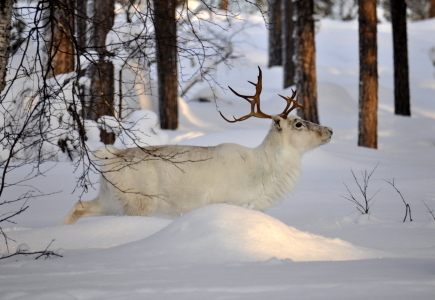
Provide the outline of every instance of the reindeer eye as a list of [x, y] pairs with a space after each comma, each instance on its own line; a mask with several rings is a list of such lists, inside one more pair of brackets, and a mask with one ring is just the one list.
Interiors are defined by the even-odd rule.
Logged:
[[295, 125], [296, 128], [300, 128], [304, 125], [300, 122], [297, 122]]

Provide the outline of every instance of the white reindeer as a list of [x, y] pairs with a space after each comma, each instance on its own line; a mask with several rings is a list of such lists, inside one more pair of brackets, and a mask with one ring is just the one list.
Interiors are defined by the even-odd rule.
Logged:
[[315, 124], [289, 114], [295, 107], [301, 107], [294, 98], [297, 93], [293, 92], [292, 98], [280, 96], [288, 102], [284, 110], [280, 115], [267, 115], [260, 111], [260, 95], [262, 88], [262, 74], [259, 68], [258, 84], [250, 83], [256, 86], [256, 92], [254, 96], [241, 95], [230, 88], [235, 94], [251, 103], [251, 113], [233, 121], [228, 120], [221, 114], [223, 118], [229, 122], [244, 121], [252, 116], [272, 119], [272, 125], [262, 144], [252, 149], [236, 144], [227, 143], [212, 147], [174, 145], [152, 146], [143, 148], [117, 149], [113, 147], [103, 148], [94, 154], [101, 169], [100, 188], [98, 196], [91, 201], [79, 201], [62, 224], [72, 224], [82, 217], [109, 215], [124, 215], [147, 216], [159, 214], [178, 216], [194, 209], [213, 203], [226, 203], [248, 207], [262, 211], [280, 201], [287, 192], [291, 191], [300, 176], [300, 162], [302, 154], [307, 151], [329, 142], [332, 135], [332, 129]]

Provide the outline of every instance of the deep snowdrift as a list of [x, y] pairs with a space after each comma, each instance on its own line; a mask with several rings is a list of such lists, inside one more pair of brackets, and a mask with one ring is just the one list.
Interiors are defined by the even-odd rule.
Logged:
[[294, 261], [322, 261], [364, 259], [377, 257], [376, 252], [355, 247], [350, 244], [339, 239], [330, 239], [297, 230], [263, 213], [225, 204], [216, 204], [197, 209], [182, 216], [160, 231], [146, 239], [120, 247], [109, 253], [122, 251], [123, 254], [131, 257], [136, 256], [137, 261], [159, 263], [177, 262], [182, 263], [213, 263], [263, 261], [273, 258], [282, 259], [290, 259]]

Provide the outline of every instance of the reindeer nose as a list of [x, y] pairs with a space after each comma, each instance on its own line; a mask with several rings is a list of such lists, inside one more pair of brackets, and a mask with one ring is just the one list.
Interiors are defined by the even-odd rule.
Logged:
[[326, 128], [327, 130], [331, 135], [332, 137], [333, 133], [333, 129], [328, 127]]

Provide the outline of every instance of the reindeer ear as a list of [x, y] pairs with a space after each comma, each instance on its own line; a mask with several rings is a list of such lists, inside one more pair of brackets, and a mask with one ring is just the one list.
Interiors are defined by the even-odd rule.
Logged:
[[283, 119], [280, 116], [276, 115], [272, 115], [273, 125], [274, 127], [277, 131], [281, 131], [282, 129], [282, 123]]

